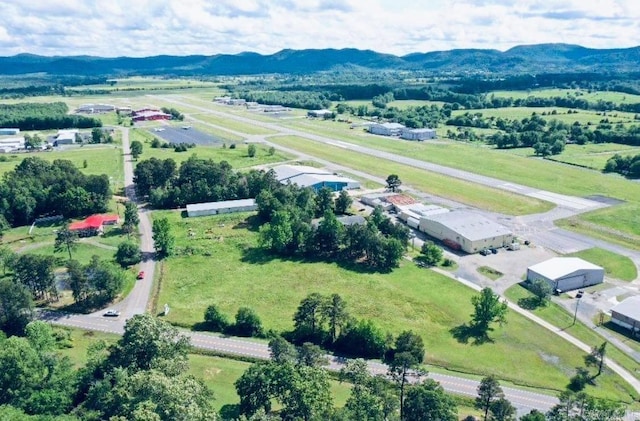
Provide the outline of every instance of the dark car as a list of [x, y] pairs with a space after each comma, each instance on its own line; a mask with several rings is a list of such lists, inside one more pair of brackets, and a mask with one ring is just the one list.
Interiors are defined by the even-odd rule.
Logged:
[[496, 248], [491, 248], [490, 251], [491, 253], [496, 254], [498, 253], [498, 249]]

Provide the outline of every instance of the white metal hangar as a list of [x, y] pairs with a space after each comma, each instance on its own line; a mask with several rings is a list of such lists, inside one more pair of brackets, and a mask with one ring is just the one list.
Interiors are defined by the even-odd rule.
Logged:
[[601, 267], [576, 257], [556, 257], [527, 268], [527, 281], [533, 281], [537, 279], [542, 279], [548, 282], [553, 289], [562, 292], [581, 288], [597, 284], [602, 283], [604, 279], [604, 269]]
[[226, 213], [245, 212], [257, 210], [257, 205], [254, 199], [242, 199], [238, 200], [233, 200], [203, 203], [191, 204], [187, 204], [186, 208], [188, 217], [192, 217], [212, 215]]
[[328, 187], [335, 191], [339, 191], [345, 189], [355, 189], [360, 188], [360, 182], [331, 172], [326, 170], [307, 166], [284, 165], [280, 165], [273, 168], [277, 179], [280, 183], [285, 184], [289, 183], [296, 184], [301, 187], [310, 187], [317, 191], [323, 187]]
[[631, 330], [632, 334], [636, 334], [640, 333], [640, 296], [634, 296], [625, 299], [611, 309], [611, 322], [623, 327]]
[[506, 227], [490, 220], [479, 214], [466, 211], [454, 211], [443, 213], [427, 215], [420, 218], [419, 230], [433, 237], [442, 241], [449, 247], [462, 250], [468, 253], [475, 253], [487, 248], [495, 248], [507, 246], [513, 242], [514, 238], [513, 233]]

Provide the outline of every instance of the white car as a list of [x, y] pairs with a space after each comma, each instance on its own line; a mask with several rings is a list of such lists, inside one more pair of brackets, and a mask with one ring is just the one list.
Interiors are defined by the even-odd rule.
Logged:
[[118, 317], [120, 314], [121, 313], [117, 311], [112, 309], [110, 309], [106, 311], [103, 316], [106, 317]]

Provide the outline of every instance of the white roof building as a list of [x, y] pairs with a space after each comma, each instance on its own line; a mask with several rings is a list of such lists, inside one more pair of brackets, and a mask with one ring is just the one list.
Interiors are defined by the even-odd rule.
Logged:
[[227, 213], [253, 211], [257, 209], [257, 205], [254, 199], [241, 199], [239, 200], [234, 200], [189, 204], [186, 207], [188, 217], [203, 216]]
[[634, 334], [640, 331], [640, 296], [633, 296], [622, 301], [611, 309], [612, 322], [624, 328], [631, 329]]
[[420, 217], [419, 230], [443, 242], [448, 246], [455, 249], [460, 249], [468, 253], [475, 253], [487, 248], [497, 248], [507, 246], [513, 242], [513, 234], [511, 230], [504, 226], [490, 220], [479, 214], [466, 211], [453, 211], [431, 214]]
[[281, 183], [285, 184], [289, 183], [296, 184], [301, 187], [310, 187], [317, 191], [323, 187], [328, 187], [335, 191], [339, 191], [345, 189], [353, 189], [360, 188], [360, 182], [325, 170], [307, 166], [281, 165], [273, 168], [277, 180]]
[[527, 270], [527, 280], [532, 281], [539, 279], [545, 280], [551, 285], [554, 290], [567, 291], [582, 288], [604, 282], [604, 269], [601, 267], [577, 257], [555, 257], [548, 260], [529, 267]]

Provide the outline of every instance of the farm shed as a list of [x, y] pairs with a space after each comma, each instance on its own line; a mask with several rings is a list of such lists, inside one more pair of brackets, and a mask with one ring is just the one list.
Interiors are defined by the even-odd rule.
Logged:
[[370, 133], [375, 134], [387, 136], [399, 136], [404, 128], [406, 127], [401, 124], [397, 123], [383, 123], [379, 124], [370, 124], [369, 129]]
[[622, 301], [611, 309], [611, 322], [624, 328], [631, 330], [632, 334], [636, 334], [640, 332], [640, 296], [633, 296]]
[[436, 133], [435, 129], [428, 128], [414, 129], [406, 128], [402, 130], [400, 137], [407, 140], [415, 140], [420, 141], [425, 140], [432, 139], [436, 138]]
[[420, 218], [419, 230], [435, 238], [444, 242], [451, 247], [458, 248], [468, 253], [474, 253], [486, 248], [495, 248], [507, 246], [513, 242], [514, 237], [512, 232], [506, 227], [490, 220], [479, 214], [465, 211], [453, 211], [428, 215]]
[[361, 187], [358, 181], [332, 173], [326, 170], [305, 166], [281, 165], [273, 168], [276, 175], [276, 179], [283, 184], [291, 183], [296, 184], [301, 187], [310, 187], [317, 191], [323, 187], [328, 187], [335, 191], [339, 191], [345, 189], [356, 189]]
[[188, 217], [192, 217], [213, 215], [227, 213], [244, 212], [257, 210], [257, 205], [254, 199], [243, 199], [239, 200], [235, 200], [189, 204], [186, 206]]
[[527, 280], [532, 281], [538, 279], [542, 279], [548, 282], [554, 290], [566, 291], [573, 290], [597, 284], [602, 283], [604, 279], [604, 269], [598, 266], [579, 258], [573, 257], [556, 257], [531, 266], [527, 270]]

